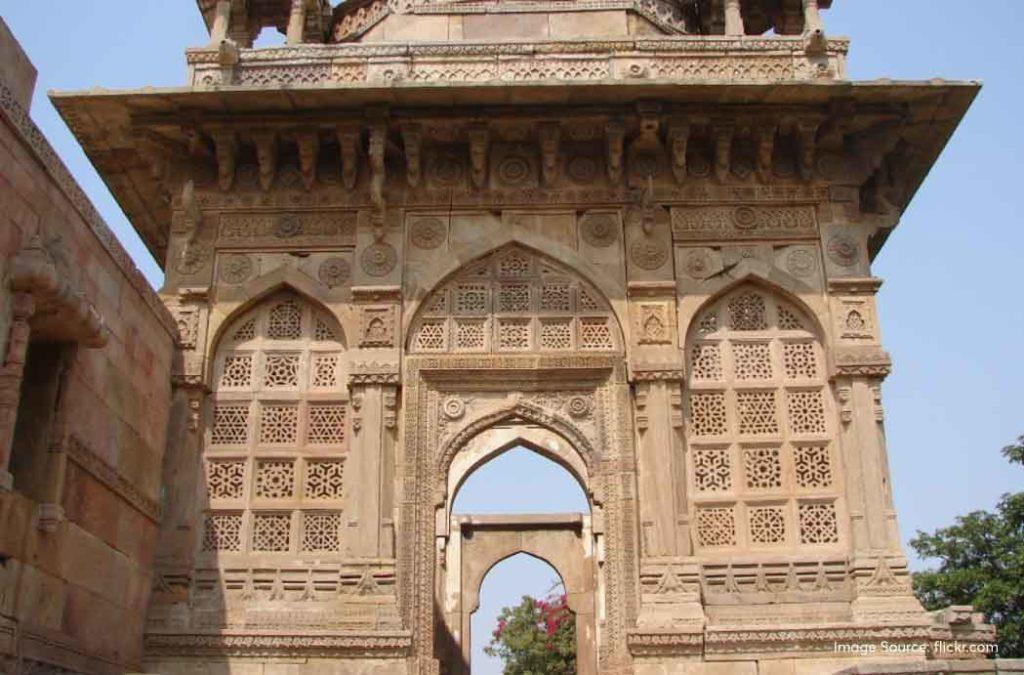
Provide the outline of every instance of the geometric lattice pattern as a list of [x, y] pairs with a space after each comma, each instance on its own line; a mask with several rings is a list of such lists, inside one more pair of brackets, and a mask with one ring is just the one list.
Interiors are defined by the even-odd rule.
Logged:
[[736, 407], [740, 434], [779, 434], [779, 428], [777, 419], [775, 397], [777, 393], [773, 390], [766, 391], [737, 391], [736, 396]]
[[746, 479], [746, 488], [760, 490], [781, 488], [783, 484], [782, 469], [780, 450], [776, 448], [745, 448], [744, 453], [744, 472]]
[[291, 515], [286, 513], [256, 513], [253, 517], [252, 550], [264, 552], [287, 552], [290, 548], [291, 526]]
[[748, 508], [748, 520], [750, 531], [750, 541], [759, 544], [781, 544], [786, 542], [786, 533], [784, 508], [779, 506], [760, 506]]
[[786, 379], [796, 380], [801, 379], [815, 379], [818, 375], [818, 368], [813, 344], [809, 342], [784, 342], [783, 347], [783, 363]]
[[255, 496], [259, 498], [272, 499], [283, 499], [290, 498], [294, 495], [295, 475], [295, 463], [291, 460], [259, 460], [257, 463], [255, 483]]
[[758, 331], [767, 329], [766, 308], [763, 296], [755, 291], [748, 291], [734, 295], [727, 305], [729, 320], [729, 327], [735, 331]]
[[788, 413], [789, 424], [791, 432], [795, 434], [826, 434], [826, 426], [823, 399], [821, 390], [812, 390], [808, 391], [787, 391]]
[[307, 443], [311, 445], [338, 444], [343, 443], [345, 436], [345, 405], [340, 403], [322, 404], [309, 403], [308, 408]]
[[691, 429], [694, 436], [712, 436], [725, 434], [728, 430], [726, 408], [725, 394], [718, 392], [691, 393], [690, 400]]
[[287, 299], [272, 307], [269, 313], [267, 331], [267, 338], [278, 340], [290, 340], [302, 338], [302, 310], [298, 302], [294, 299]]
[[799, 487], [817, 489], [832, 487], [834, 479], [830, 454], [828, 446], [796, 446], [793, 450], [795, 477], [796, 483]]
[[838, 521], [835, 507], [833, 503], [804, 503], [799, 505], [799, 528], [801, 544], [825, 544], [838, 542]]
[[739, 545], [771, 546], [780, 551], [802, 545], [832, 543], [839, 537], [836, 490], [840, 482], [831, 452], [828, 390], [820, 343], [807, 314], [766, 290], [747, 283], [713, 302], [693, 318], [687, 341], [688, 454], [692, 459], [692, 501], [697, 520], [696, 540], [703, 546], [730, 546], [723, 542], [735, 538]]
[[410, 350], [415, 353], [434, 352], [501, 352], [586, 350], [608, 352], [619, 348], [617, 327], [610, 307], [588, 284], [557, 264], [519, 246], [512, 246], [489, 254], [483, 259], [466, 266], [454, 277], [426, 298], [411, 330]]
[[735, 509], [730, 506], [726, 507], [708, 507], [697, 509], [697, 539], [700, 546], [709, 547], [718, 547], [733, 546], [737, 545], [736, 534]]
[[[344, 397], [342, 332], [333, 316], [292, 293], [283, 293], [262, 302], [226, 328], [227, 337], [214, 356], [215, 378], [210, 415], [209, 443], [204, 452], [205, 487], [214, 509], [208, 513], [201, 543], [202, 551], [234, 551], [240, 553], [340, 553], [341, 504], [347, 402]], [[323, 510], [306, 512], [310, 501]], [[329, 448], [331, 458], [322, 457]]]
[[769, 343], [757, 343], [739, 342], [732, 344], [735, 379], [740, 380], [771, 380], [773, 376], [772, 357]]
[[343, 470], [344, 462], [340, 460], [309, 460], [306, 465], [306, 474], [304, 494], [304, 498], [308, 500], [337, 500], [342, 498], [343, 478]]
[[301, 551], [306, 552], [330, 552], [339, 550], [340, 546], [339, 535], [341, 520], [340, 514], [336, 512], [305, 512], [302, 518], [302, 530]]
[[693, 472], [695, 488], [699, 491], [713, 492], [730, 490], [732, 486], [732, 470], [730, 458], [730, 451], [726, 448], [704, 448], [693, 451]]
[[211, 434], [211, 445], [243, 445], [247, 443], [249, 426], [249, 403], [240, 404], [219, 404], [214, 406]]
[[720, 348], [717, 343], [695, 343], [691, 350], [691, 371], [693, 379], [703, 381], [710, 381], [721, 380], [723, 376], [722, 360]]
[[202, 547], [203, 551], [241, 551], [241, 536], [242, 516], [238, 513], [211, 513], [206, 515], [203, 534]]
[[210, 499], [240, 499], [244, 496], [246, 460], [208, 460], [206, 464], [206, 481], [207, 493]]
[[264, 404], [261, 408], [259, 442], [263, 444], [296, 444], [298, 437], [298, 406], [293, 404]]

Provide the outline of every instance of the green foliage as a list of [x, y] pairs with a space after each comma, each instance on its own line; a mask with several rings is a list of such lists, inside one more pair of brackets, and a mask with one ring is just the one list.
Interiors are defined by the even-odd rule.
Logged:
[[570, 675], [575, 673], [576, 660], [575, 627], [574, 616], [568, 608], [565, 594], [548, 596], [546, 600], [538, 600], [524, 595], [519, 605], [502, 608], [490, 644], [483, 650], [490, 656], [500, 657], [504, 663], [504, 675]]
[[[994, 512], [976, 511], [958, 517], [955, 524], [929, 534], [919, 531], [910, 544], [922, 558], [933, 558], [939, 561], [938, 569], [915, 574], [913, 580], [915, 594], [927, 609], [938, 609], [953, 604], [971, 604], [997, 627], [998, 656], [1002, 658], [1024, 657], [1024, 492], [1003, 494]], [[1015, 444], [1005, 447], [1001, 452], [1012, 463], [1024, 465], [1024, 436], [1020, 436]]]

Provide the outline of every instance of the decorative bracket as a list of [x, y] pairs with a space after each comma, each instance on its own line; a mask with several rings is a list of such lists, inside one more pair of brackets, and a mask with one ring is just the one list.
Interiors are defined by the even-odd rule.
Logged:
[[482, 189], [486, 181], [489, 139], [489, 131], [487, 127], [482, 125], [476, 125], [468, 130], [472, 182], [477, 189]]

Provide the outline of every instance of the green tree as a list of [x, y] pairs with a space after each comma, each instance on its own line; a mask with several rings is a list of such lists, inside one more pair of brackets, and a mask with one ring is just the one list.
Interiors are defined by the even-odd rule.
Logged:
[[[938, 569], [916, 573], [913, 577], [914, 592], [927, 609], [939, 609], [951, 604], [970, 604], [996, 626], [999, 658], [1024, 657], [1024, 492], [1002, 494], [994, 512], [976, 511], [957, 518], [955, 524], [929, 534], [919, 531], [910, 544], [922, 558], [939, 560]], [[1012, 463], [1024, 466], [1024, 436], [1020, 436], [1016, 443], [1003, 448], [1002, 453]]]
[[574, 616], [568, 607], [565, 594], [549, 596], [542, 601], [525, 595], [518, 605], [503, 608], [499, 614], [497, 628], [493, 631], [491, 642], [483, 651], [490, 656], [500, 657], [504, 663], [504, 675], [570, 675], [575, 673], [576, 661], [575, 628]]

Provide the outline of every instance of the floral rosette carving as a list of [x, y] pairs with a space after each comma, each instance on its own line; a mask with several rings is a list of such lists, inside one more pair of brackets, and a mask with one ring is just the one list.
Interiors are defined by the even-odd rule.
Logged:
[[393, 270], [397, 261], [397, 252], [394, 247], [387, 243], [383, 242], [378, 242], [371, 245], [364, 250], [360, 258], [360, 262], [363, 270], [368, 276], [379, 277], [385, 276]]
[[324, 285], [330, 288], [343, 284], [350, 277], [350, 267], [347, 261], [343, 258], [334, 256], [326, 259], [320, 264], [318, 271], [318, 278]]
[[851, 267], [856, 264], [859, 258], [859, 251], [857, 243], [852, 237], [844, 234], [839, 234], [832, 237], [829, 241], [827, 248], [829, 258], [838, 265], [845, 267]]
[[232, 254], [224, 257], [220, 264], [219, 275], [221, 280], [230, 284], [239, 284], [245, 282], [251, 276], [253, 269], [253, 264], [252, 260], [248, 255], [242, 254]]
[[445, 225], [440, 218], [432, 217], [427, 218], [421, 218], [413, 222], [410, 231], [410, 241], [418, 248], [426, 250], [432, 250], [438, 248], [444, 242], [446, 229]]
[[633, 263], [638, 267], [642, 269], [652, 271], [660, 268], [668, 261], [668, 252], [666, 248], [654, 241], [644, 239], [634, 243], [630, 249], [630, 257]]
[[596, 213], [584, 215], [581, 229], [584, 241], [591, 246], [598, 248], [605, 248], [614, 244], [617, 239], [618, 222], [615, 216], [610, 213]]

